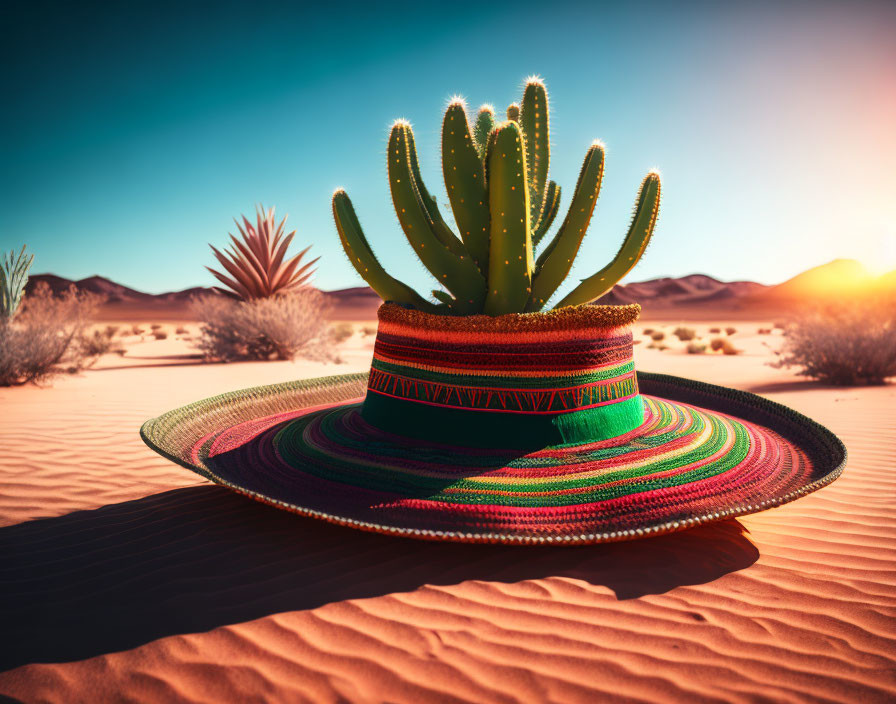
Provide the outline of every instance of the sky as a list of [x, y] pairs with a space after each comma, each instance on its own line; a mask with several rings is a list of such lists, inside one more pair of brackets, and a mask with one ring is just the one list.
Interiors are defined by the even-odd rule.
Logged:
[[474, 2], [361, 4], [302, 3], [53, 3], [3, 2], [0, 19], [6, 28], [0, 75], [0, 252], [26, 244], [35, 255], [33, 273], [51, 272], [74, 280], [96, 274], [154, 294], [215, 283], [204, 267], [215, 264], [208, 244], [225, 245], [235, 216], [252, 213], [257, 203], [275, 207], [297, 231], [295, 243], [320, 258], [314, 284], [325, 290], [364, 285], [340, 248], [329, 205], [336, 187], [347, 189], [373, 249], [390, 272], [427, 293], [435, 284], [409, 248], [391, 206], [384, 161], [389, 126], [398, 117], [413, 123], [425, 182], [450, 213], [441, 177], [439, 135], [444, 106], [455, 93], [466, 97], [473, 111], [485, 101], [502, 108], [520, 98], [525, 77], [535, 73], [547, 82], [551, 112], [551, 177], [564, 188], [563, 215], [588, 145], [597, 137], [607, 145], [605, 177], [594, 219], [564, 291], [610, 261], [627, 230], [638, 186], [649, 168], [661, 169], [664, 198], [654, 239], [629, 281], [700, 272], [720, 278], [775, 283], [836, 258], [856, 258], [877, 271], [896, 268], [896, 3], [841, 2], [659, 3]]

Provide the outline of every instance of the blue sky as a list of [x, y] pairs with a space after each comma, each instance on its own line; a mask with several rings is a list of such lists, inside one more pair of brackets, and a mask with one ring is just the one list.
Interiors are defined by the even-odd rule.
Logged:
[[702, 272], [726, 279], [749, 279], [772, 283], [838, 257], [854, 257], [877, 269], [896, 268], [896, 41], [896, 8], [882, 3], [745, 3], [743, 7], [645, 2], [627, 9], [596, 3], [460, 3], [450, 5], [390, 3], [387, 9], [344, 3], [311, 9], [297, 4], [243, 3], [6, 3], [2, 20], [9, 29], [0, 79], [7, 101], [0, 115], [0, 251], [27, 244], [36, 255], [34, 270], [77, 279], [97, 273], [142, 291], [159, 292], [213, 283], [203, 266], [214, 262], [207, 243], [225, 244], [234, 217], [263, 203], [289, 215], [297, 243], [321, 257], [315, 283], [325, 290], [362, 284], [341, 250], [330, 213], [330, 194], [338, 186], [346, 187], [374, 249], [391, 271], [426, 292], [433, 284], [409, 248], [394, 217], [386, 181], [384, 156], [389, 124], [400, 116], [415, 126], [425, 181], [443, 201], [438, 140], [443, 108], [453, 94], [502, 107], [519, 98], [524, 77], [539, 73], [547, 83], [551, 103], [552, 177], [565, 188], [566, 204], [587, 146], [597, 137], [607, 144], [607, 166], [601, 200], [571, 278], [586, 277], [613, 255], [627, 227], [638, 184], [651, 166], [663, 172], [663, 203], [655, 239], [630, 280]]

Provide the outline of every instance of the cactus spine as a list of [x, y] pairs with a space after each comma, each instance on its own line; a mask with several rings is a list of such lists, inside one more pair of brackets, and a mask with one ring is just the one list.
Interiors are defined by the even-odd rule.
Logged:
[[[355, 269], [381, 297], [429, 311], [458, 315], [481, 313], [492, 315], [541, 310], [568, 275], [589, 225], [600, 190], [604, 168], [604, 147], [597, 141], [588, 149], [566, 218], [535, 262], [533, 250], [543, 242], [559, 211], [561, 188], [549, 179], [550, 139], [547, 90], [540, 78], [529, 78], [520, 104], [512, 103], [507, 110], [508, 121], [496, 125], [493, 107], [482, 105], [472, 129], [462, 99], [452, 100], [445, 112], [442, 129], [442, 171], [459, 236], [448, 226], [421, 178], [413, 132], [407, 121], [399, 120], [392, 126], [387, 153], [389, 184], [398, 219], [407, 239], [424, 265], [444, 288], [431, 293], [438, 303], [427, 301], [410, 287], [386, 273], [369, 246], [347, 195], [341, 189], [333, 195], [333, 212], [341, 242]], [[651, 237], [659, 211], [660, 179], [653, 171], [643, 180], [630, 229], [614, 261], [583, 281], [556, 306], [587, 304], [603, 295], [638, 262]]]

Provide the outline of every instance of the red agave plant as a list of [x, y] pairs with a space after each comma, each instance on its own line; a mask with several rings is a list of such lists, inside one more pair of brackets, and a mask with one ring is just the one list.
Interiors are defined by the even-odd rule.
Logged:
[[210, 268], [206, 267], [218, 280], [244, 300], [266, 298], [300, 289], [306, 286], [309, 279], [314, 272], [310, 268], [319, 258], [314, 259], [300, 267], [301, 260], [308, 251], [310, 246], [287, 260], [286, 253], [295, 233], [283, 234], [286, 217], [276, 226], [274, 218], [274, 207], [267, 211], [261, 206], [257, 206], [257, 223], [255, 227], [244, 215], [242, 224], [234, 219], [241, 236], [241, 240], [231, 234], [232, 248], [222, 252], [210, 244], [216, 258], [230, 276]]

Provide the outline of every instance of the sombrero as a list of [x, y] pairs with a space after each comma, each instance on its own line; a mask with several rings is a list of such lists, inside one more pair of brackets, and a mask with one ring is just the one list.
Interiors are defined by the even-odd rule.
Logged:
[[370, 372], [299, 381], [226, 393], [164, 414], [145, 423], [140, 433], [151, 449], [215, 482], [275, 507], [361, 529], [418, 538], [475, 542], [586, 544], [649, 536], [760, 511], [797, 499], [833, 481], [843, 469], [847, 452], [837, 437], [817, 423], [788, 408], [749, 393], [670, 376], [635, 372], [632, 327], [639, 314], [639, 306], [578, 306], [537, 313], [460, 317], [431, 314], [388, 303], [382, 305]]

